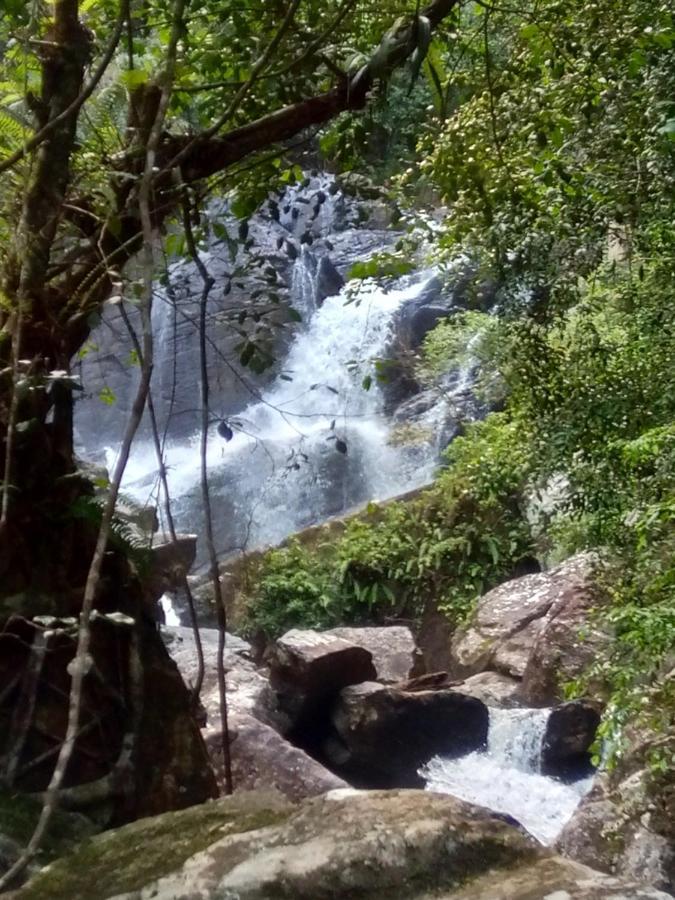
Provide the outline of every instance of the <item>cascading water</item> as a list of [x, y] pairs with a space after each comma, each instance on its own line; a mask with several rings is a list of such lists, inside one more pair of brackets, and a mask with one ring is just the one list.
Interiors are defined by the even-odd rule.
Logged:
[[[220, 537], [219, 552], [276, 543], [294, 531], [372, 499], [384, 499], [429, 482], [440, 450], [430, 427], [424, 441], [394, 445], [395, 425], [382, 412], [382, 395], [374, 379], [370, 390], [364, 390], [363, 379], [372, 372], [372, 360], [384, 355], [395, 313], [422, 292], [430, 279], [424, 276], [386, 292], [373, 284], [361, 286], [357, 301], [346, 306], [346, 293], [326, 299], [320, 309], [309, 313], [307, 327], [296, 335], [280, 376], [259, 398], [230, 420], [236, 435], [227, 443], [212, 432], [208, 459], [211, 487], [216, 498], [216, 532]], [[201, 531], [201, 513], [198, 489], [198, 442], [196, 437], [167, 447], [166, 460], [178, 520], [183, 529]], [[144, 501], [156, 480], [156, 461], [151, 444], [138, 446], [127, 471], [126, 489]], [[462, 372], [452, 393], [465, 391], [467, 375]], [[298, 275], [297, 283], [306, 284], [306, 270]], [[302, 257], [295, 267], [305, 269]]]
[[489, 708], [490, 716], [487, 749], [454, 759], [435, 757], [420, 771], [428, 790], [452, 794], [462, 799], [512, 816], [543, 844], [552, 844], [592, 784], [592, 776], [568, 784], [540, 773], [541, 750], [550, 709], [505, 709]]
[[[228, 443], [219, 436], [214, 422], [209, 437], [208, 466], [218, 552], [223, 555], [277, 543], [290, 534], [374, 500], [382, 500], [428, 483], [452, 431], [453, 412], [461, 419], [474, 416], [471, 365], [456, 373], [410, 416], [406, 410], [386, 409], [385, 396], [374, 372], [374, 361], [386, 357], [402, 320], [421, 305], [451, 303], [434, 273], [422, 272], [390, 282], [388, 290], [371, 282], [361, 282], [356, 293], [348, 287], [323, 299], [327, 271], [340, 279], [327, 253], [336, 258], [343, 272], [362, 246], [368, 256], [388, 245], [391, 233], [355, 228], [347, 201], [320, 178], [310, 188], [324, 198], [311, 227], [318, 233], [313, 248], [299, 242], [288, 278], [291, 302], [303, 321], [281, 357], [279, 373], [272, 383], [253, 392], [256, 399], [229, 410], [217, 397], [211, 411], [214, 418], [225, 418], [235, 435]], [[199, 440], [196, 434], [170, 435], [164, 454], [178, 528], [203, 534], [203, 515], [199, 484]], [[135, 447], [126, 472], [124, 490], [141, 502], [157, 504], [157, 462], [152, 442], [140, 440]], [[293, 218], [293, 202], [303, 199], [296, 190], [276, 221], [251, 225], [265, 247], [274, 248], [306, 228], [307, 204], [295, 203], [301, 214]], [[154, 328], [159, 337], [157, 374], [160, 396], [167, 394], [172, 375], [169, 345], [177, 324], [171, 303], [156, 302]], [[198, 406], [198, 359], [184, 360], [189, 334], [179, 320], [181, 348], [173, 347], [183, 368], [179, 380], [184, 395], [186, 379], [192, 382], [192, 394], [182, 406]], [[174, 278], [196, 294], [189, 266], [178, 262]], [[214, 272], [218, 264], [210, 249], [204, 259]], [[111, 448], [105, 461], [110, 468], [116, 453]]]

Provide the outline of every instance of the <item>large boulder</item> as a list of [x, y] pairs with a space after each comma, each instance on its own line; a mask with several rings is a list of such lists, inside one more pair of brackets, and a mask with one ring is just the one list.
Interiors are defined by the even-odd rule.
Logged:
[[[61, 807], [84, 812], [102, 824], [118, 823], [202, 802], [216, 794], [216, 784], [203, 740], [192, 712], [189, 695], [175, 664], [170, 658], [154, 625], [139, 614], [140, 590], [129, 581], [128, 608], [137, 618], [119, 609], [108, 612], [93, 610], [89, 652], [92, 663], [91, 675], [84, 680], [80, 717], [81, 727], [73, 748], [70, 775], [60, 796]], [[18, 794], [41, 794], [52, 778], [55, 749], [64, 738], [71, 667], [77, 647], [77, 618], [44, 616], [31, 620], [17, 616], [0, 623], [0, 754], [3, 782]]]
[[377, 674], [370, 651], [334, 635], [308, 630], [293, 629], [285, 634], [269, 647], [266, 653], [266, 659], [270, 667], [270, 682], [277, 696], [280, 708], [289, 718], [293, 729], [314, 728], [325, 715], [328, 706], [344, 687], [375, 679]]
[[295, 806], [280, 798], [246, 792], [179, 813], [144, 820], [94, 838], [73, 853], [48, 867], [12, 896], [13, 900], [112, 900], [236, 900], [403, 900], [629, 900], [668, 900], [665, 894], [625, 880], [601, 875], [586, 867], [552, 855], [504, 817], [445, 795], [419, 791], [356, 792], [338, 790]]
[[376, 680], [382, 683], [395, 683], [409, 679], [419, 664], [419, 656], [412, 633], [407, 626], [385, 626], [381, 627], [341, 627], [330, 629], [327, 633], [370, 651], [376, 672]]
[[582, 673], [611, 638], [598, 626], [593, 614], [595, 607], [603, 602], [595, 574], [598, 561], [592, 554], [579, 554], [546, 573], [529, 574], [509, 581], [490, 591], [481, 598], [470, 621], [454, 635], [451, 648], [451, 673], [463, 677], [490, 670], [521, 680], [520, 695], [524, 705], [545, 706], [563, 700], [561, 685]]
[[[229, 720], [231, 743], [230, 750], [233, 781], [236, 791], [277, 791], [289, 800], [296, 801], [340, 788], [348, 788], [348, 784], [300, 749], [286, 740], [275, 730], [257, 719], [243, 713], [235, 713]], [[209, 735], [207, 743], [217, 776], [222, 786], [222, 747], [219, 733]]]
[[488, 728], [488, 710], [481, 701], [452, 690], [406, 691], [373, 683], [365, 683], [344, 689], [333, 711], [332, 720], [338, 739], [332, 737], [324, 745], [330, 762], [347, 775], [350, 781], [370, 787], [416, 787], [424, 783], [417, 770], [434, 755], [461, 755], [482, 747], [486, 743]]
[[[557, 847], [564, 854], [599, 869], [638, 879], [675, 893], [675, 769], [667, 763], [675, 757], [675, 732], [671, 726], [657, 732], [643, 727], [628, 727], [624, 736], [625, 744], [622, 755], [615, 766], [598, 777], [591, 792], [586, 796], [558, 839]], [[662, 708], [667, 699], [656, 694], [653, 699], [654, 708]], [[655, 765], [661, 759], [662, 766]]]
[[553, 709], [547, 721], [541, 751], [541, 773], [556, 776], [577, 775], [590, 767], [589, 750], [594, 740], [600, 720], [598, 705], [586, 700], [576, 700], [561, 705]]
[[520, 682], [512, 677], [495, 672], [485, 671], [469, 677], [461, 681], [456, 687], [460, 692], [477, 698], [490, 707], [505, 708], [510, 708], [522, 706], [520, 695]]

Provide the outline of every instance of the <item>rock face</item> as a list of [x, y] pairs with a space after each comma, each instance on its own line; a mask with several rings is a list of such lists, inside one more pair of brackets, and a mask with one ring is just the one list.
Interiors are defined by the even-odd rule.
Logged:
[[141, 821], [95, 838], [39, 874], [30, 883], [10, 897], [14, 900], [112, 900], [292, 900], [489, 900], [667, 900], [667, 895], [633, 882], [601, 875], [585, 866], [563, 860], [538, 847], [531, 838], [504, 818], [446, 795], [416, 791], [357, 792], [339, 790], [294, 806], [279, 798], [243, 793], [196, 808]]
[[[231, 712], [249, 714], [275, 727], [287, 723], [276, 710], [276, 701], [264, 671], [260, 670], [252, 660], [252, 650], [248, 642], [227, 633], [224, 663], [227, 673], [228, 706]], [[214, 629], [201, 629], [200, 634], [204, 659], [204, 679], [200, 697], [207, 714], [206, 735], [220, 730], [220, 701], [217, 675], [218, 631]], [[164, 627], [162, 631], [162, 636], [186, 683], [191, 686], [196, 683], [198, 667], [197, 654], [192, 629], [183, 627]]]
[[370, 651], [333, 635], [307, 630], [293, 629], [282, 636], [269, 649], [265, 657], [270, 667], [270, 682], [277, 695], [280, 708], [289, 718], [293, 728], [312, 727], [314, 718], [321, 717], [322, 713], [343, 687], [375, 679], [376, 672]]
[[629, 741], [616, 768], [599, 776], [592, 790], [584, 799], [558, 840], [557, 847], [564, 854], [599, 869], [638, 879], [675, 893], [675, 773], [671, 766], [660, 772], [650, 769], [649, 761], [654, 751], [660, 751], [667, 760], [675, 751], [675, 736], [645, 732], [631, 734], [629, 729]]
[[482, 597], [470, 622], [456, 633], [451, 646], [452, 674], [465, 678], [488, 670], [521, 680], [520, 695], [523, 705], [546, 706], [561, 700], [561, 684], [582, 672], [609, 640], [609, 635], [600, 631], [592, 621], [592, 608], [603, 601], [597, 590], [594, 572], [597, 561], [591, 554], [580, 554], [546, 573], [525, 575], [502, 584]]
[[415, 900], [668, 900], [669, 895], [633, 880], [611, 877], [579, 864], [557, 857], [536, 860], [503, 872], [492, 871], [468, 885], [450, 893], [426, 895]]
[[[62, 797], [62, 807], [87, 812], [103, 824], [115, 824], [204, 801], [216, 794], [216, 785], [201, 734], [191, 713], [188, 694], [176, 666], [165, 650], [154, 624], [140, 615], [140, 588], [129, 580], [126, 610], [96, 611], [92, 619], [90, 654], [95, 663], [95, 676], [85, 679], [81, 715], [82, 727], [73, 751], [72, 770], [78, 777], [67, 782]], [[54, 749], [64, 737], [66, 718], [64, 704], [71, 683], [68, 668], [75, 655], [77, 624], [76, 618], [38, 617], [33, 621], [17, 616], [0, 623], [0, 684], [5, 685], [0, 704], [0, 753], [3, 781], [18, 794], [44, 791], [52, 775]]]
[[598, 705], [585, 701], [570, 701], [557, 707], [549, 715], [542, 744], [541, 759], [541, 773], [556, 776], [575, 775], [589, 766], [589, 749], [594, 740], [600, 720]]
[[376, 679], [382, 683], [395, 683], [406, 680], [411, 676], [419, 661], [419, 657], [414, 638], [409, 628], [405, 626], [387, 626], [383, 627], [340, 627], [331, 629], [325, 633], [347, 641], [352, 644], [366, 649], [371, 653], [372, 661], [376, 671]]
[[374, 787], [413, 787], [422, 785], [423, 781], [417, 773], [418, 768], [436, 754], [461, 755], [477, 749], [486, 743], [488, 728], [488, 710], [480, 701], [451, 690], [407, 692], [373, 683], [364, 683], [343, 690], [331, 718], [340, 741], [329, 740], [325, 747], [329, 760], [349, 777], [350, 781]]

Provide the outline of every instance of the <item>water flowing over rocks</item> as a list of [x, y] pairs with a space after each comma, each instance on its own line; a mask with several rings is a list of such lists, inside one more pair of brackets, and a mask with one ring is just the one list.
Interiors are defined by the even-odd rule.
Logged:
[[445, 792], [512, 816], [543, 844], [552, 844], [592, 784], [591, 776], [566, 783], [549, 777], [542, 771], [542, 754], [550, 709], [500, 709], [493, 707], [489, 709], [489, 725], [486, 746], [459, 757], [437, 755], [419, 770], [429, 790]]
[[268, 795], [244, 793], [181, 812], [144, 820], [100, 836], [38, 874], [27, 886], [11, 895], [12, 900], [72, 900], [80, 897], [92, 900], [215, 900], [220, 897], [229, 900], [348, 900], [357, 896], [366, 900], [590, 900], [667, 900], [667, 894], [626, 879], [607, 876], [546, 852], [506, 818], [448, 796], [416, 791], [359, 792], [336, 791], [295, 805]]
[[[449, 373], [442, 390], [407, 404], [421, 390], [408, 365], [397, 364], [435, 322], [463, 304], [469, 278], [462, 261], [442, 275], [423, 271], [392, 280], [384, 288], [367, 281], [343, 285], [350, 266], [388, 248], [397, 234], [362, 215], [360, 201], [331, 188], [332, 180], [322, 174], [288, 190], [284, 204], [271, 199], [249, 220], [247, 247], [234, 250], [222, 233], [235, 234], [238, 226], [222, 203], [207, 211], [214, 227], [202, 255], [217, 283], [209, 299], [207, 360], [211, 383], [211, 427], [208, 462], [217, 548], [221, 556], [278, 543], [292, 533], [377, 499], [384, 499], [430, 482], [443, 449], [464, 421], [484, 414], [471, 395], [472, 367]], [[201, 281], [192, 263], [178, 258], [169, 268], [170, 288], [160, 284], [154, 310], [156, 385], [154, 395], [161, 433], [166, 429], [165, 459], [177, 526], [184, 532], [204, 534], [199, 480], [198, 409], [193, 377], [198, 368], [197, 325]], [[130, 405], [136, 374], [134, 367], [120, 363], [126, 346], [133, 349], [117, 310], [112, 307], [92, 337], [92, 346], [81, 362], [84, 391], [75, 411], [83, 452], [112, 465], [122, 421]], [[158, 463], [147, 431], [135, 447], [126, 473], [125, 490], [144, 505], [157, 489]], [[276, 362], [256, 376], [241, 366], [236, 346], [251, 323], [262, 329], [271, 315], [266, 351]], [[216, 434], [218, 422], [225, 420], [234, 436], [228, 443]], [[262, 320], [255, 310], [271, 291], [275, 298]], [[374, 367], [379, 360], [387, 360], [387, 377], [382, 383]], [[106, 406], [98, 398], [100, 392], [118, 399]], [[200, 545], [197, 559], [202, 565], [205, 553]], [[302, 319], [287, 312], [289, 302]], [[337, 452], [337, 438], [348, 452]]]

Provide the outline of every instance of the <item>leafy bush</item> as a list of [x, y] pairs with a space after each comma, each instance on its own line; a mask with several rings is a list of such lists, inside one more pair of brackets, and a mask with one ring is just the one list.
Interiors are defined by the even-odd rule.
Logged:
[[293, 626], [324, 627], [334, 624], [376, 622], [392, 617], [418, 618], [430, 597], [455, 621], [463, 619], [480, 593], [509, 575], [517, 561], [533, 552], [531, 532], [520, 511], [529, 461], [520, 448], [518, 428], [503, 415], [494, 414], [481, 423], [470, 425], [465, 436], [456, 439], [446, 453], [446, 466], [432, 487], [410, 501], [370, 506], [365, 513], [350, 519], [341, 535], [309, 549], [296, 542], [267, 555], [249, 601], [247, 629], [261, 629], [271, 637]]

